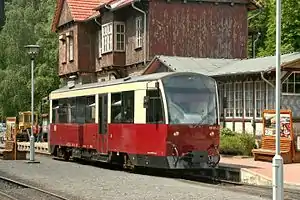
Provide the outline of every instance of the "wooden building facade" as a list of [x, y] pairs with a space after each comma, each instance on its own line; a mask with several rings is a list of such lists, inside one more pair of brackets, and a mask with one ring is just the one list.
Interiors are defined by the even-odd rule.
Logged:
[[135, 75], [139, 75], [155, 55], [198, 57], [223, 58], [229, 59], [238, 58], [247, 58], [248, 23], [247, 18], [248, 11], [257, 9], [259, 5], [253, 0], [207, 0], [203, 1], [185, 0], [157, 0], [153, 1], [135, 0], [85, 0], [84, 2], [72, 0], [58, 0], [51, 30], [58, 32], [59, 44], [59, 75], [65, 84], [72, 76], [82, 84], [97, 81], [105, 81], [109, 79]]

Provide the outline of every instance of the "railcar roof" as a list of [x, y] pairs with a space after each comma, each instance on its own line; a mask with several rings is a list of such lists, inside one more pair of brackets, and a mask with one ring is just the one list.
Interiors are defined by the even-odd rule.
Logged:
[[93, 88], [100, 87], [108, 86], [113, 85], [130, 83], [134, 82], [138, 82], [151, 81], [157, 80], [165, 77], [170, 76], [182, 74], [197, 74], [201, 75], [199, 73], [189, 72], [159, 72], [161, 73], [156, 73], [145, 75], [135, 76], [131, 77], [127, 77], [120, 79], [113, 80], [109, 81], [101, 82], [86, 84], [77, 84], [71, 89], [70, 90], [68, 86], [65, 86], [56, 90], [55, 90], [50, 93], [59, 93], [69, 91], [80, 90]]

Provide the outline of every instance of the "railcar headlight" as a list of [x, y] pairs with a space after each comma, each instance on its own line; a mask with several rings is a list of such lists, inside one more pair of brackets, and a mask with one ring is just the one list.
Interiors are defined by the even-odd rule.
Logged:
[[211, 131], [209, 135], [212, 137], [216, 134], [212, 131], [212, 133]]
[[177, 131], [173, 133], [173, 136], [179, 136], [180, 133]]

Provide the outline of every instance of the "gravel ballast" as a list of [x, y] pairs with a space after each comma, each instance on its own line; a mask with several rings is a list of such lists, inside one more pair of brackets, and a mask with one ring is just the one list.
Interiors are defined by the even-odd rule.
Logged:
[[235, 191], [232, 187], [228, 189], [222, 186], [198, 183], [176, 179], [152, 176], [130, 173], [122, 171], [106, 169], [89, 165], [83, 165], [78, 163], [53, 160], [51, 157], [39, 156], [37, 154], [36, 158], [41, 164], [29, 164], [22, 160], [12, 161], [0, 160], [0, 175], [24, 182], [27, 182], [33, 185], [52, 192], [72, 199], [89, 200], [139, 200], [145, 199], [154, 200], [209, 200], [225, 200], [223, 199], [238, 200], [244, 199], [251, 200], [268, 199], [254, 195], [258, 195], [254, 190], [252, 194]]

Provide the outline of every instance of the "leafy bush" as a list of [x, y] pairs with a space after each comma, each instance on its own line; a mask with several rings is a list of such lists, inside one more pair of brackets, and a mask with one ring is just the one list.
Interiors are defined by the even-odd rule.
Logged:
[[251, 155], [251, 152], [254, 147], [255, 149], [255, 139], [252, 134], [244, 133], [239, 133], [232, 131], [227, 128], [225, 128], [221, 130], [220, 147], [220, 152], [221, 154], [232, 155]]

